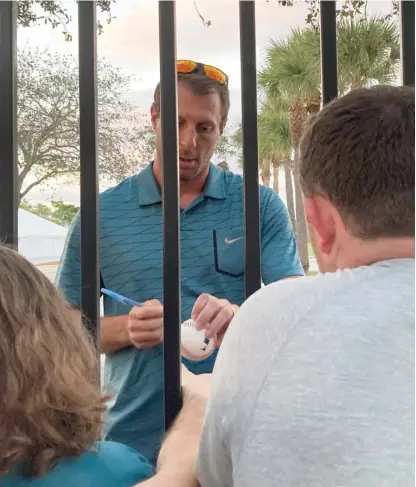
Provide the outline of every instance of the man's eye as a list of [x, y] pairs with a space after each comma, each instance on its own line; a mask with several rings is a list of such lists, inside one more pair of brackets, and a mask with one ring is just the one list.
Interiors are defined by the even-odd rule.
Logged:
[[212, 126], [208, 125], [202, 125], [201, 127], [201, 131], [204, 132], [208, 132], [212, 131]]

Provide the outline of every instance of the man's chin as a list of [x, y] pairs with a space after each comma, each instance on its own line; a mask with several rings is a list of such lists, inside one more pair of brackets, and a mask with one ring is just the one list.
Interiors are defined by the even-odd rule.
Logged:
[[195, 168], [191, 168], [189, 169], [180, 169], [179, 173], [179, 177], [180, 181], [187, 182], [191, 181], [197, 178], [198, 178], [199, 172]]
[[181, 171], [179, 175], [179, 180], [182, 182], [187, 182], [191, 181], [196, 178], [192, 174], [186, 173], [185, 173]]

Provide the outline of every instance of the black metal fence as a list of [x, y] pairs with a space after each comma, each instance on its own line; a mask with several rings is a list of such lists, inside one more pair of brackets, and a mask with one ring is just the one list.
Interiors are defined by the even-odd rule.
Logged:
[[[181, 292], [180, 281], [179, 188], [177, 133], [175, 1], [159, 1], [160, 58], [163, 179], [165, 183], [162, 190], [164, 251], [163, 255], [165, 351], [164, 356], [165, 378], [165, 425], [169, 427], [181, 404], [180, 375], [180, 307]], [[82, 306], [86, 325], [95, 338], [99, 350], [99, 298], [100, 294], [99, 245], [99, 201], [97, 135], [97, 82], [96, 1], [83, 0], [78, 3], [79, 15], [80, 162], [81, 172], [81, 272]], [[255, 25], [255, 2], [251, 0], [240, 0], [240, 39], [241, 53], [244, 184], [245, 258], [245, 285], [247, 297], [261, 287], [261, 276], [258, 173], [256, 62]], [[18, 238], [17, 223], [18, 205], [17, 122], [16, 47], [17, 5], [16, 1], [0, 1], [0, 241], [17, 246]], [[336, 2], [331, 0], [320, 1], [322, 97], [324, 104], [337, 97]], [[403, 84], [415, 85], [415, 1], [401, 1], [402, 74]]]

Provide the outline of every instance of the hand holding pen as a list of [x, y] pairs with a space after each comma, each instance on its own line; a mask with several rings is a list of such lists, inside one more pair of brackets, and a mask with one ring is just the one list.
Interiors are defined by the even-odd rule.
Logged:
[[113, 299], [123, 304], [133, 306], [128, 315], [127, 322], [127, 331], [129, 340], [132, 345], [139, 349], [149, 349], [154, 347], [163, 342], [163, 305], [156, 299], [147, 301], [143, 303], [137, 302], [102, 287], [101, 291]]

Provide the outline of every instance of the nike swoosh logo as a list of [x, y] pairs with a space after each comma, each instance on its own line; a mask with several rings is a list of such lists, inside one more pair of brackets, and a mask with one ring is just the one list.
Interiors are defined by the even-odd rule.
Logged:
[[234, 239], [225, 238], [224, 243], [228, 245], [232, 244], [242, 239], [243, 238], [242, 236]]

